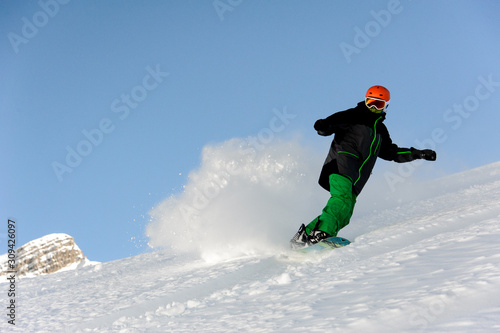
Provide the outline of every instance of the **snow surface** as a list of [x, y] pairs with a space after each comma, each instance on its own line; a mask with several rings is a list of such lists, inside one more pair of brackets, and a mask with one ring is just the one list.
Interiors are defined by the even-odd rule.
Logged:
[[[331, 251], [322, 256], [307, 256], [295, 254], [287, 249], [286, 241], [272, 247], [268, 241], [283, 238], [289, 239], [298, 227], [297, 219], [287, 224], [285, 236], [264, 235], [264, 242], [253, 232], [248, 240], [241, 236], [236, 240], [245, 245], [239, 248], [229, 240], [224, 254], [218, 246], [211, 247], [208, 240], [214, 237], [211, 228], [219, 230], [219, 220], [201, 222], [196, 220], [196, 227], [190, 230], [192, 236], [181, 235], [193, 244], [200, 238], [203, 247], [176, 249], [178, 245], [133, 257], [19, 281], [17, 302], [18, 306], [16, 331], [24, 332], [500, 332], [500, 162], [416, 186], [412, 197], [410, 187], [403, 187], [388, 196], [399, 196], [401, 200], [390, 209], [383, 209], [386, 196], [379, 195], [371, 200], [378, 200], [378, 209], [366, 209], [368, 201], [358, 200], [360, 212], [340, 234], [354, 242], [348, 246]], [[232, 175], [208, 204], [197, 208], [196, 216], [203, 218], [223, 208], [225, 200], [237, 205], [234, 194], [242, 190], [247, 204], [254, 204], [253, 189], [263, 192], [266, 200], [274, 201], [273, 197], [256, 176], [266, 165], [266, 157], [256, 162], [253, 156], [248, 156], [247, 171]], [[185, 193], [168, 199], [151, 213], [157, 218], [150, 224], [151, 242], [174, 241], [172, 233], [182, 231], [173, 217], [179, 214], [174, 205], [188, 202]], [[285, 163], [269, 163], [267, 168], [276, 172], [266, 182], [276, 179], [285, 172], [293, 181], [276, 190], [288, 200], [299, 195], [293, 187], [301, 176], [295, 172], [304, 166], [286, 171]], [[193, 191], [199, 175], [207, 175], [211, 169], [205, 163], [192, 177], [185, 191]], [[12, 330], [5, 317], [0, 323], [0, 331]], [[233, 220], [235, 228], [247, 231], [250, 227]], [[325, 203], [324, 196], [309, 213]], [[217, 149], [232, 149], [218, 146], [211, 153], [217, 155]], [[291, 157], [284, 153], [277, 162]], [[239, 183], [227, 194], [233, 182]], [[199, 228], [208, 230], [204, 237]], [[256, 227], [263, 225], [255, 219]], [[264, 203], [257, 198], [257, 206]]]

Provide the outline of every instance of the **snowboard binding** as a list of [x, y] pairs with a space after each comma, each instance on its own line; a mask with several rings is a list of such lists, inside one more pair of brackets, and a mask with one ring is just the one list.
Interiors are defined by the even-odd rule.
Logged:
[[307, 234], [306, 228], [304, 224], [302, 224], [297, 232], [294, 236], [290, 241], [290, 245], [293, 250], [295, 250], [313, 245], [324, 239], [332, 237], [325, 232], [318, 230], [314, 230], [309, 234]]

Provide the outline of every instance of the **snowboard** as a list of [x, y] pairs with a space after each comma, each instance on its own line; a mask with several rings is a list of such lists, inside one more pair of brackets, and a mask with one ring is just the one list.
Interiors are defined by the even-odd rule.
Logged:
[[313, 245], [303, 248], [296, 250], [298, 252], [305, 253], [320, 252], [330, 250], [348, 245], [352, 242], [344, 238], [340, 237], [331, 237], [322, 240], [319, 242]]

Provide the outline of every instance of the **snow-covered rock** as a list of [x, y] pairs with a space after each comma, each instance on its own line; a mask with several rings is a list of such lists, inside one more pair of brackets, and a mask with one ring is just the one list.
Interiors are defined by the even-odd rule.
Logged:
[[[63, 233], [56, 233], [47, 235], [29, 242], [16, 249], [16, 270], [18, 276], [34, 276], [53, 273], [61, 270], [65, 270], [87, 265], [91, 263], [84, 255], [80, 248], [76, 244], [73, 237]], [[8, 272], [7, 265], [8, 256], [5, 254], [0, 257], [0, 276], [4, 275]]]

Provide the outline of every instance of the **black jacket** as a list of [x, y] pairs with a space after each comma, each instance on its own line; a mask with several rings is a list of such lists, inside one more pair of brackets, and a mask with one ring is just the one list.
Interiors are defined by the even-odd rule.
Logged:
[[353, 184], [353, 192], [358, 196], [370, 176], [376, 161], [377, 157], [390, 161], [400, 162], [398, 163], [413, 161], [412, 153], [415, 148], [401, 148], [393, 144], [387, 129], [383, 122], [386, 114], [376, 114], [372, 112], [365, 106], [364, 102], [360, 102], [356, 107], [333, 114], [327, 118], [316, 121], [314, 127], [320, 135], [327, 136], [336, 133], [320, 175], [319, 184], [328, 191], [330, 190], [329, 179], [330, 174], [340, 174], [352, 180]]

